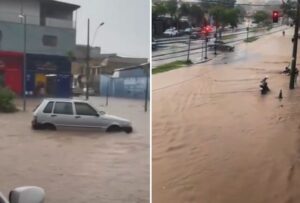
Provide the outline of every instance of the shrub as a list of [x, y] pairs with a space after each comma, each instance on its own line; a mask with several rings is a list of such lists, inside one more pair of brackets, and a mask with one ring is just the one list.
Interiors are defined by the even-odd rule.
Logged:
[[14, 103], [15, 95], [10, 89], [6, 88], [1, 88], [0, 86], [0, 112], [4, 112], [8, 113], [9, 112], [15, 112], [17, 110], [15, 105]]

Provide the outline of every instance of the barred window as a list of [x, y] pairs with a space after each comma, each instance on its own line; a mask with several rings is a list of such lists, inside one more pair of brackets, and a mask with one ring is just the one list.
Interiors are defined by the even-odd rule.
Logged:
[[46, 46], [55, 47], [57, 46], [57, 42], [58, 42], [57, 36], [49, 35], [44, 35], [42, 41], [43, 41], [43, 45]]

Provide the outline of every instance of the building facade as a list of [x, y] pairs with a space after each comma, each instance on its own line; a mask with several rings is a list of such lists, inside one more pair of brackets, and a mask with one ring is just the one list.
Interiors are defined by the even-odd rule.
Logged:
[[[71, 77], [71, 63], [69, 62], [68, 53], [72, 52], [75, 48], [76, 40], [76, 28], [73, 20], [75, 11], [79, 8], [79, 6], [52, 0], [0, 0], [0, 64], [2, 64], [0, 70], [0, 77], [5, 85], [9, 87], [19, 95], [23, 90], [23, 85], [17, 87], [21, 88], [17, 92], [15, 86], [8, 81], [12, 70], [16, 75], [20, 75], [21, 80], [19, 84], [23, 84], [22, 80], [23, 76], [23, 60], [25, 51], [27, 54], [26, 68], [27, 72], [26, 79], [26, 94], [31, 95], [68, 97], [71, 93], [71, 84], [66, 86], [70, 89], [63, 94], [50, 88], [54, 83], [57, 87], [62, 80], [60, 74], [63, 73], [66, 78]], [[20, 62], [20, 54], [22, 63], [14, 64], [7, 62], [15, 59]], [[57, 64], [63, 64], [68, 67], [63, 67]]]

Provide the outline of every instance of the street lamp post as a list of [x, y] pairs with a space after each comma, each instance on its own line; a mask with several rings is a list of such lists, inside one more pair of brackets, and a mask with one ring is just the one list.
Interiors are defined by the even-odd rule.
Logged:
[[248, 43], [248, 41], [249, 29], [249, 24], [246, 29], [247, 31], [247, 38], [246, 39]]
[[205, 41], [205, 55], [204, 59], [207, 60], [208, 59], [207, 55], [207, 51], [208, 39], [207, 35], [206, 34]]
[[[90, 19], [88, 19], [87, 28], [87, 51], [86, 56], [87, 54], [86, 59], [86, 100], [90, 99], [89, 98], [89, 94], [90, 80], [90, 67], [89, 63], [90, 59]], [[100, 23], [95, 32], [94, 35], [92, 43], [92, 47], [93, 46], [96, 35], [97, 32], [100, 27], [104, 25], [104, 22]]]
[[293, 51], [292, 62], [291, 67], [290, 82], [289, 87], [290, 89], [294, 89], [295, 82], [296, 76], [296, 65], [297, 55], [298, 39], [299, 21], [300, 13], [299, 4], [299, 0], [297, 0], [297, 13], [295, 25], [294, 34]]
[[87, 45], [86, 62], [86, 100], [90, 99], [89, 98], [89, 87], [90, 77], [89, 79], [90, 73], [89, 61], [90, 59], [90, 43], [89, 45], [90, 41], [90, 19], [88, 19], [87, 26]]
[[217, 38], [217, 30], [216, 28], [215, 37], [214, 50], [214, 54], [217, 55], [217, 44], [216, 46]]
[[26, 111], [26, 73], [27, 75], [26, 68], [26, 63], [27, 59], [26, 54], [27, 49], [26, 45], [27, 33], [27, 20], [26, 15], [24, 15], [23, 13], [19, 15], [19, 18], [21, 18], [23, 23], [23, 41], [23, 111]]
[[188, 45], [187, 61], [185, 62], [189, 63], [190, 59], [190, 53], [191, 41], [192, 27], [190, 24], [190, 31]]

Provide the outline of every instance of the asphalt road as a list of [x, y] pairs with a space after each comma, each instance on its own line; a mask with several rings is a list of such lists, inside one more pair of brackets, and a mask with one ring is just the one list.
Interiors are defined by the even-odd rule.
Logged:
[[[153, 75], [153, 164], [153, 203], [167, 202], [178, 203], [186, 202], [193, 203], [203, 202], [208, 203], [293, 203], [300, 202], [299, 188], [300, 184], [300, 146], [299, 79], [294, 91], [289, 90], [289, 76], [280, 73], [291, 60], [292, 47], [291, 38], [294, 30], [288, 29], [284, 37], [280, 32], [265, 36], [251, 43], [240, 43], [236, 48], [241, 51], [217, 56], [215, 59], [203, 64], [199, 64], [159, 74]], [[263, 97], [260, 93], [259, 88], [260, 80], [266, 75], [270, 76], [268, 81], [271, 92]], [[279, 90], [283, 90], [283, 100], [278, 99]]]
[[[158, 66], [178, 60], [187, 60], [188, 44], [188, 39], [184, 40], [181, 38], [178, 42], [174, 41], [171, 43], [159, 45], [157, 49], [153, 51], [152, 56], [153, 59], [152, 64], [153, 69]], [[195, 63], [203, 62], [205, 59], [205, 41], [200, 39], [201, 40], [192, 40], [191, 43], [190, 59]], [[238, 32], [229, 33], [222, 36], [236, 34], [231, 38], [223, 41], [231, 46], [235, 46], [238, 44], [243, 42], [243, 40], [247, 38], [247, 32], [243, 31], [236, 31]], [[257, 32], [249, 32], [248, 35], [249, 39], [251, 37], [263, 35], [272, 32], [279, 32], [283, 29], [288, 28], [285, 26], [279, 26], [281, 27], [276, 27], [272, 29], [268, 32], [264, 30]], [[213, 49], [208, 49], [207, 56], [210, 60], [211, 59], [215, 58], [215, 54]], [[217, 51], [217, 54], [223, 54], [224, 52]], [[239, 50], [235, 50], [236, 52]]]

